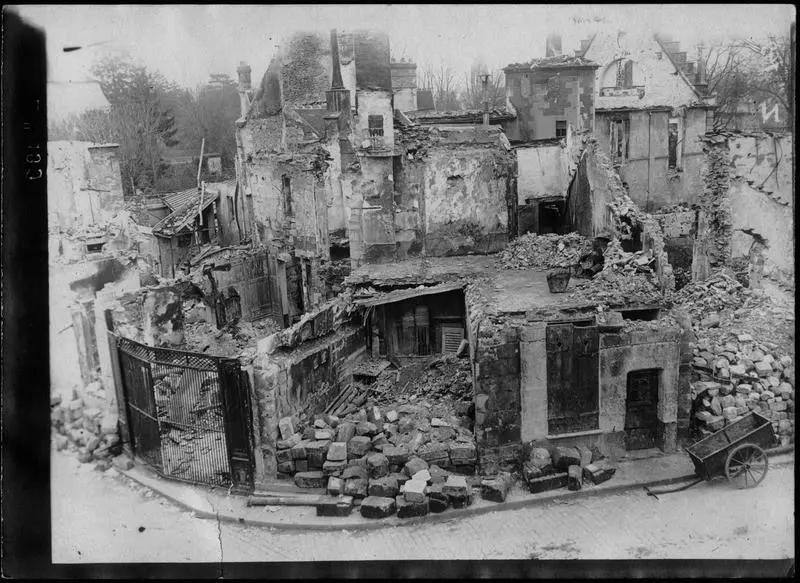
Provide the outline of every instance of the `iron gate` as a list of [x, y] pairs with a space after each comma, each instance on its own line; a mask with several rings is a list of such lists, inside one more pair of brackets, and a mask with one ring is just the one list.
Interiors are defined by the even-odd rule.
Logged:
[[166, 477], [197, 483], [252, 491], [253, 481], [251, 415], [247, 379], [238, 360], [145, 345], [119, 337], [117, 343], [125, 404], [133, 453]]

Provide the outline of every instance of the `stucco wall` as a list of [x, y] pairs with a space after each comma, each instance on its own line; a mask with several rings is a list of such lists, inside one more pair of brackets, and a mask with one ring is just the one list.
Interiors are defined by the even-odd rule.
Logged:
[[[683, 118], [683, 135], [679, 137], [681, 141], [681, 156], [678, 170], [669, 169], [668, 120], [672, 115], [667, 111], [643, 112], [629, 112], [630, 130], [628, 149], [628, 159], [623, 161], [620, 167], [620, 174], [623, 180], [628, 183], [631, 198], [646, 212], [652, 212], [660, 208], [679, 203], [695, 204], [703, 188], [702, 172], [703, 160], [701, 137], [706, 130], [705, 109], [686, 109]], [[596, 116], [596, 135], [598, 141], [606, 152], [610, 151], [609, 134], [609, 121], [620, 114], [597, 111]]]
[[370, 140], [368, 129], [369, 125], [368, 119], [370, 115], [381, 115], [383, 119], [383, 128], [384, 134], [382, 142], [385, 147], [391, 150], [394, 146], [394, 133], [392, 99], [392, 91], [366, 90], [359, 89], [357, 93], [357, 110], [358, 114], [355, 126], [355, 141], [358, 146], [362, 146], [362, 142]]
[[535, 146], [519, 147], [515, 149], [518, 165], [518, 178], [517, 185], [518, 203], [523, 206], [530, 197], [534, 199], [565, 194], [570, 182], [570, 170], [566, 149], [560, 145], [549, 145], [545, 146]]
[[[678, 386], [678, 368], [680, 363], [679, 330], [666, 329], [662, 331], [632, 332], [617, 334], [600, 333], [599, 368], [599, 423], [597, 433], [614, 434], [624, 431], [627, 393], [627, 374], [635, 370], [656, 368], [661, 369], [657, 410], [657, 418], [664, 424], [677, 424]], [[523, 442], [548, 439], [547, 384], [546, 322], [537, 322], [522, 328], [520, 335], [520, 354], [521, 368], [520, 395], [521, 417], [520, 435]], [[667, 449], [675, 448], [674, 436], [666, 445]]]

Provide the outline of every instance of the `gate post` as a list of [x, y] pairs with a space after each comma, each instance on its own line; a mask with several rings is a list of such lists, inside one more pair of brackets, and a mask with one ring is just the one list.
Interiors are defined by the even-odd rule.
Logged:
[[222, 358], [219, 362], [220, 395], [222, 400], [224, 415], [224, 423], [230, 470], [234, 488], [252, 491], [254, 484], [254, 474], [252, 436], [252, 420], [248, 386], [248, 377], [241, 369], [241, 365], [238, 359]]
[[130, 439], [129, 421], [127, 415], [127, 400], [125, 394], [120, 367], [118, 347], [117, 343], [118, 337], [111, 331], [107, 329], [107, 339], [110, 353], [118, 416], [118, 423], [123, 450], [132, 458], [133, 454]]

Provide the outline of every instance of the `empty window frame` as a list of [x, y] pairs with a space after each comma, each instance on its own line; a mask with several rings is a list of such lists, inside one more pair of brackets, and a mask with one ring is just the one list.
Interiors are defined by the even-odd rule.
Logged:
[[680, 169], [681, 165], [681, 122], [680, 118], [670, 118], [668, 122], [668, 165], [669, 169]]
[[629, 119], [613, 119], [610, 123], [610, 148], [612, 157], [617, 161], [628, 159], [629, 127]]
[[556, 120], [555, 125], [555, 132], [556, 138], [566, 138], [567, 134], [567, 124], [566, 120]]
[[384, 123], [382, 115], [368, 115], [368, 128], [370, 137], [380, 137], [384, 136]]
[[284, 214], [287, 218], [293, 216], [292, 203], [292, 199], [291, 178], [287, 175], [282, 175], [282, 182], [281, 191], [283, 200], [284, 210]]
[[618, 63], [616, 86], [618, 88], [626, 88], [628, 89], [633, 87], [633, 62], [630, 60], [620, 60]]

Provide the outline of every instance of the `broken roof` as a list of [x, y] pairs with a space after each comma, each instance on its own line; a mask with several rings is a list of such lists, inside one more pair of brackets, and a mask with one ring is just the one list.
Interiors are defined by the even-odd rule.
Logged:
[[[406, 115], [411, 119], [422, 124], [437, 124], [441, 123], [450, 124], [482, 124], [483, 110], [477, 109], [471, 109], [460, 111], [441, 111], [425, 110], [406, 112]], [[490, 109], [489, 116], [490, 123], [516, 119], [516, 114], [504, 107]]]
[[195, 190], [194, 195], [177, 209], [153, 226], [152, 230], [153, 234], [167, 237], [171, 237], [177, 234], [186, 227], [204, 210], [218, 198], [218, 193], [213, 191], [207, 191], [203, 194]]
[[561, 55], [557, 56], [534, 59], [525, 63], [518, 63], [510, 64], [503, 70], [507, 72], [520, 71], [527, 71], [537, 69], [562, 68], [590, 68], [594, 69], [599, 68], [600, 65], [581, 56]]

